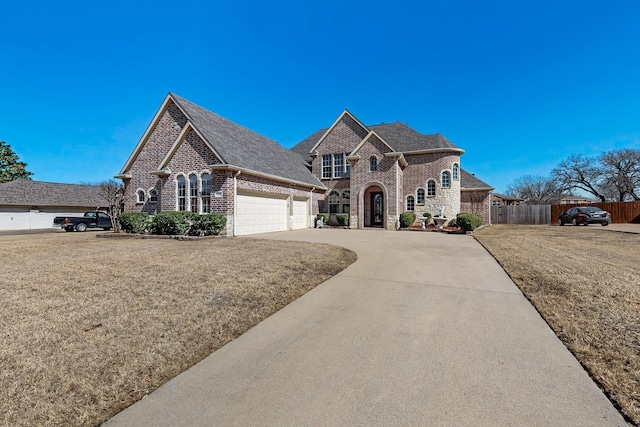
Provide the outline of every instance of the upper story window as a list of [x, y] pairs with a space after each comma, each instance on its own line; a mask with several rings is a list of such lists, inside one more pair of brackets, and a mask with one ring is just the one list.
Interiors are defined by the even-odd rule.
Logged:
[[210, 205], [211, 205], [210, 201], [211, 191], [211, 174], [206, 173], [201, 176], [201, 213], [210, 213], [211, 211]]
[[451, 188], [451, 175], [449, 171], [444, 171], [442, 172], [441, 183], [441, 187], [444, 188]]
[[177, 191], [178, 211], [186, 211], [186, 181], [185, 177], [181, 175], [177, 180]]
[[158, 194], [156, 190], [155, 189], [151, 189], [150, 191], [149, 189], [149, 202], [153, 203], [157, 203], [158, 199]]
[[434, 197], [436, 194], [436, 184], [435, 180], [429, 180], [427, 183], [427, 196], [430, 197]]
[[370, 159], [370, 171], [373, 172], [378, 171], [378, 161], [377, 157], [373, 156]]
[[144, 203], [145, 201], [145, 191], [142, 189], [140, 189], [136, 191], [137, 203]]
[[406, 207], [407, 211], [411, 212], [414, 211], [415, 207], [415, 201], [414, 196], [410, 195], [408, 195], [406, 201]]
[[424, 205], [425, 201], [425, 191], [423, 188], [419, 188], [417, 191], [417, 204], [420, 205]]
[[335, 154], [328, 154], [322, 155], [322, 178], [326, 179], [348, 177], [350, 176], [351, 167], [350, 163], [346, 161], [346, 157], [345, 153], [339, 153]]
[[460, 180], [459, 179], [459, 165], [458, 163], [454, 163], [452, 167], [452, 176], [454, 181]]

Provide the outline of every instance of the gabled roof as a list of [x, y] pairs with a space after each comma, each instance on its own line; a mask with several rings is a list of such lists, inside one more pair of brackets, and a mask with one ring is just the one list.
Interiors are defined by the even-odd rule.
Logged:
[[80, 207], [107, 207], [108, 203], [100, 191], [99, 186], [55, 183], [36, 181], [22, 179], [0, 184], [0, 205], [27, 206], [60, 206], [71, 207], [75, 206]]
[[[321, 181], [310, 172], [303, 157], [296, 153], [286, 149], [277, 142], [248, 129], [170, 92], [152, 122], [150, 128], [167, 107], [168, 102], [173, 102], [184, 113], [188, 120], [185, 128], [192, 127], [217, 156], [224, 165], [242, 170], [248, 173], [256, 172], [263, 176], [281, 177], [285, 180], [308, 185], [312, 187], [325, 188]], [[118, 177], [124, 177], [141, 149], [150, 133], [148, 129]], [[158, 168], [164, 167], [181, 142], [182, 135], [174, 142], [172, 148]]]
[[248, 171], [254, 171], [269, 175], [277, 176], [323, 188], [324, 186], [308, 169], [302, 156], [283, 147], [277, 142], [239, 125], [174, 94], [170, 93], [176, 104], [185, 114], [193, 126], [202, 136], [208, 144], [212, 146], [226, 164], [238, 167]]
[[475, 175], [468, 172], [463, 169], [460, 169], [461, 174], [460, 179], [461, 189], [462, 191], [479, 190], [486, 190], [490, 191], [495, 189], [489, 185], [475, 176]]
[[[465, 152], [455, 145], [441, 134], [424, 135], [418, 132], [401, 122], [394, 122], [396, 123], [374, 125], [364, 127], [369, 131], [373, 131], [390, 146], [397, 152], [407, 153], [440, 150], [451, 150], [463, 153]], [[317, 131], [290, 149], [303, 156], [307, 161], [311, 161], [311, 151], [330, 128], [325, 128]]]

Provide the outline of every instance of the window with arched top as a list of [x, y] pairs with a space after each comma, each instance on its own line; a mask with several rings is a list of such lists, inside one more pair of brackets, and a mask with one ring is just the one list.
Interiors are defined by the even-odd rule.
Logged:
[[346, 213], [346, 214], [350, 213], [350, 190], [344, 190], [342, 193], [342, 206], [341, 213]]
[[406, 210], [410, 212], [414, 211], [415, 207], [415, 201], [414, 196], [410, 195], [408, 195], [406, 201]]
[[211, 175], [205, 172], [201, 177], [201, 213], [211, 213]]
[[370, 158], [370, 171], [374, 172], [377, 171], [378, 171], [378, 161], [377, 157], [373, 156], [371, 157]]
[[454, 163], [452, 167], [452, 173], [454, 182], [455, 181], [459, 180], [459, 165], [458, 163]]
[[137, 203], [144, 203], [145, 201], [145, 192], [143, 189], [139, 189], [136, 193], [137, 199]]
[[198, 212], [198, 177], [195, 175], [191, 175], [189, 179], [189, 183], [190, 205], [190, 212]]
[[436, 184], [435, 180], [429, 180], [427, 183], [427, 196], [430, 197], [434, 197], [436, 194]]
[[451, 188], [451, 175], [449, 171], [444, 171], [442, 172], [441, 181], [441, 186], [444, 190], [445, 189]]
[[178, 211], [186, 211], [186, 178], [182, 175], [177, 178], [177, 193]]
[[157, 203], [158, 201], [158, 193], [155, 189], [151, 189], [150, 191], [149, 189], [149, 202], [152, 203]]
[[417, 191], [416, 196], [416, 203], [419, 205], [424, 205], [425, 201], [425, 191], [423, 188], [419, 188]]

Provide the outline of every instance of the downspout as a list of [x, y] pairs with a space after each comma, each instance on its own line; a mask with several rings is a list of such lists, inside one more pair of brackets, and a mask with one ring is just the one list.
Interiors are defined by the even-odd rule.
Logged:
[[233, 176], [233, 199], [234, 197], [233, 204], [233, 237], [237, 236], [236, 230], [237, 218], [237, 177], [242, 173], [239, 169]]
[[[313, 213], [312, 214], [313, 206], [313, 192], [315, 191], [316, 187], [314, 187], [310, 190], [309, 195], [309, 206], [308, 210], [307, 227], [309, 226], [309, 219], [312, 217]], [[311, 229], [315, 227], [315, 224], [312, 219]]]

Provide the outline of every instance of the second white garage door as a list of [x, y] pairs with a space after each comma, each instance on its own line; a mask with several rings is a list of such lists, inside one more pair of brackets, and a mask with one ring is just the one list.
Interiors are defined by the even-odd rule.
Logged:
[[288, 230], [287, 221], [288, 215], [286, 198], [270, 197], [266, 195], [246, 194], [239, 193], [237, 196], [236, 231], [236, 235], [245, 235]]
[[292, 229], [302, 229], [307, 228], [308, 216], [308, 206], [307, 199], [302, 200], [293, 200], [292, 221]]

